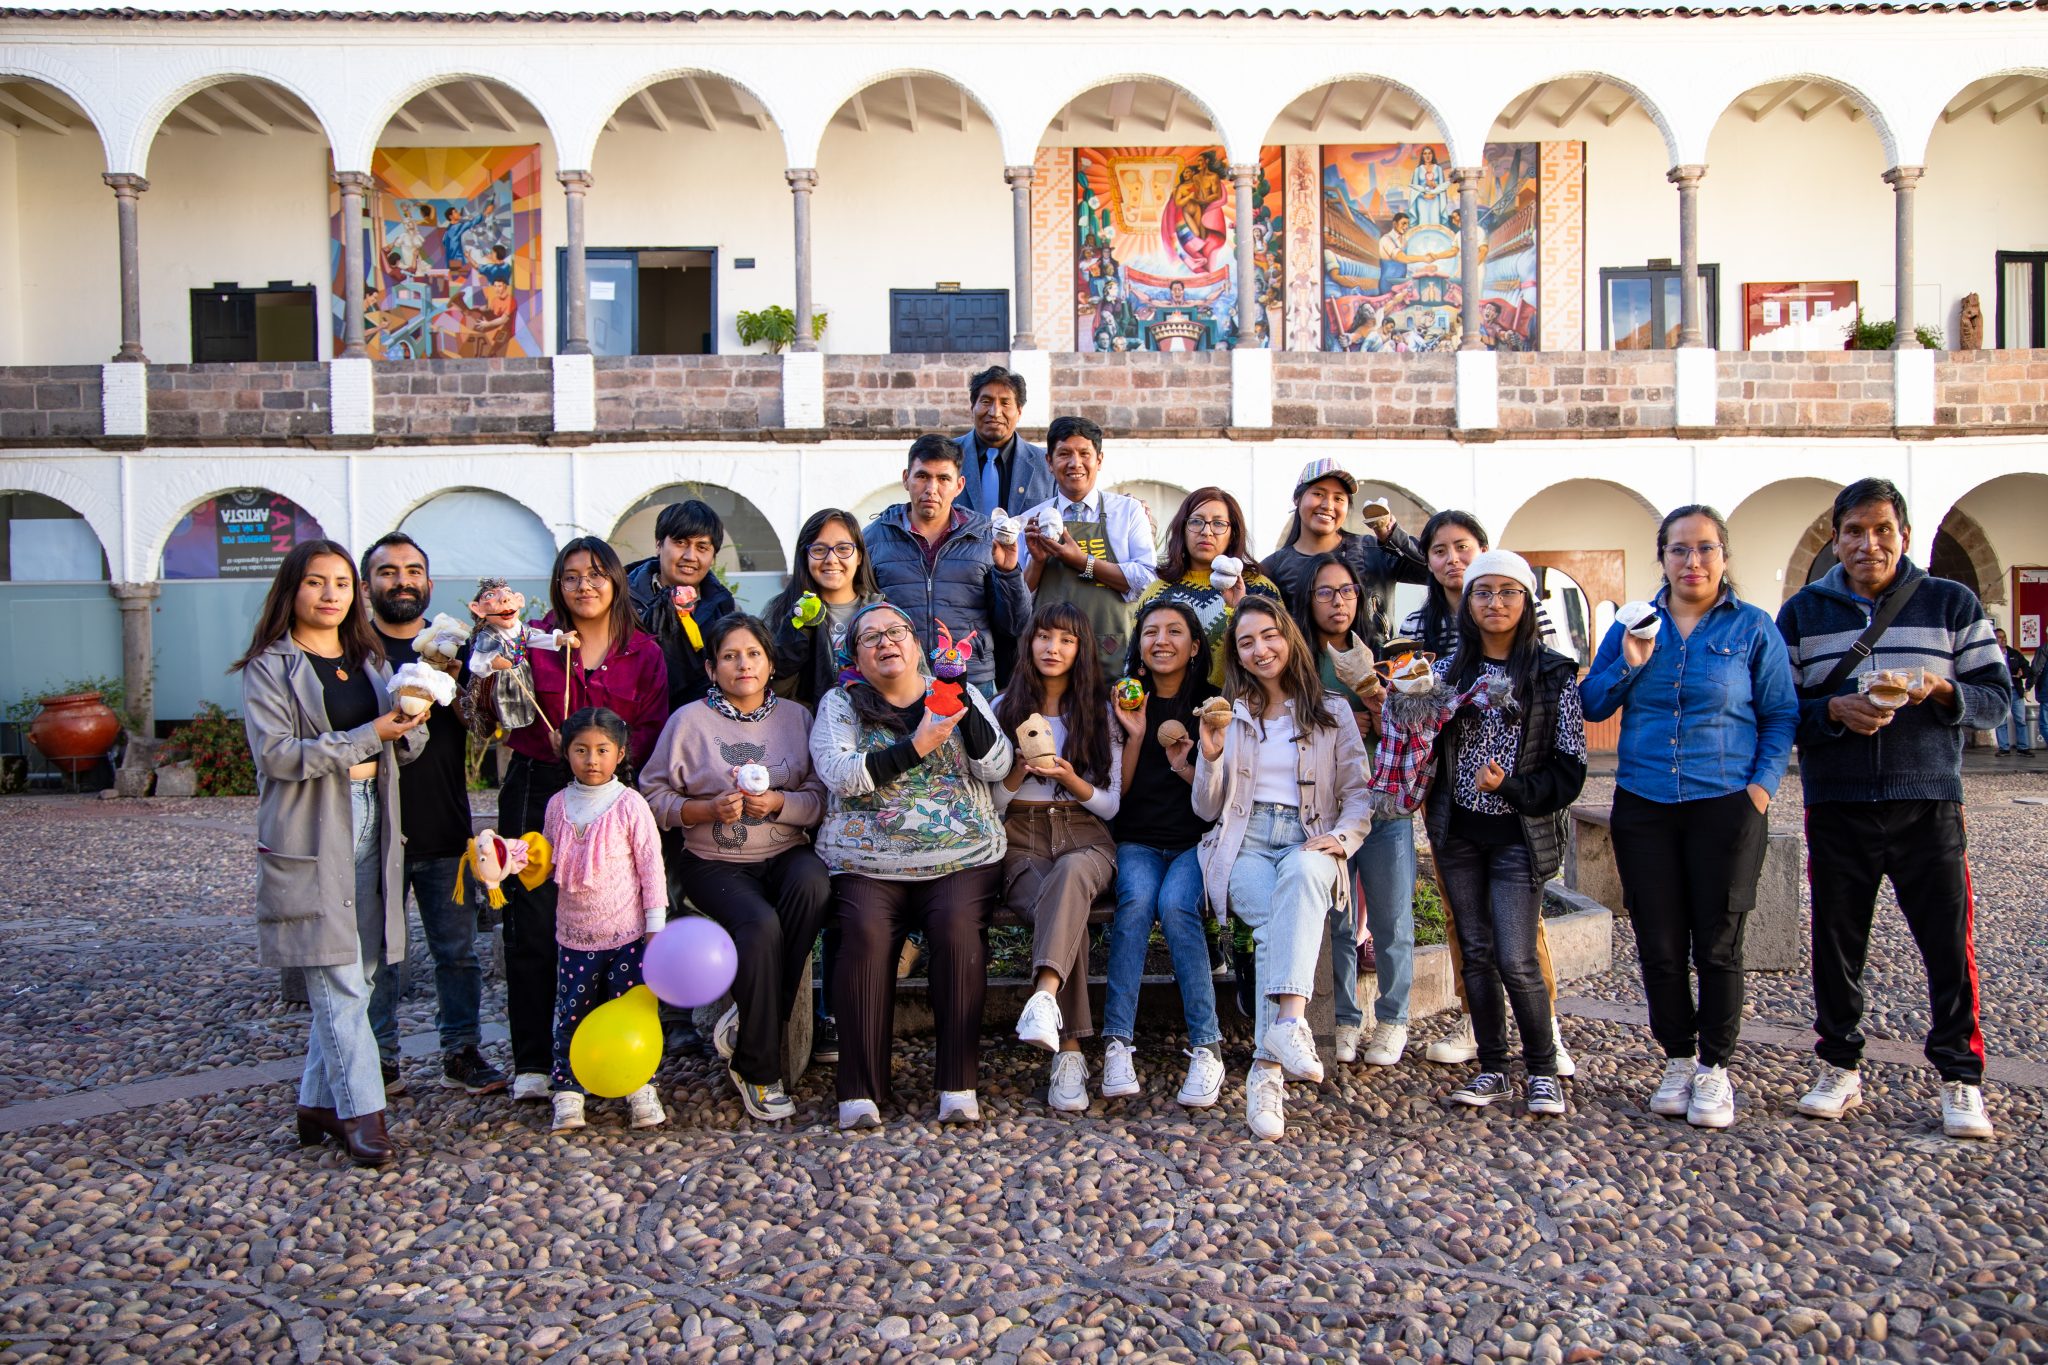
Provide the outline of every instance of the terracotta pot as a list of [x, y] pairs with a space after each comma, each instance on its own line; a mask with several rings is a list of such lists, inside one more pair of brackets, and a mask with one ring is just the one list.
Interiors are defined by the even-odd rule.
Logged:
[[103, 702], [100, 694], [96, 691], [43, 698], [27, 735], [36, 748], [60, 770], [76, 775], [89, 771], [108, 752], [120, 732], [121, 723], [116, 713]]

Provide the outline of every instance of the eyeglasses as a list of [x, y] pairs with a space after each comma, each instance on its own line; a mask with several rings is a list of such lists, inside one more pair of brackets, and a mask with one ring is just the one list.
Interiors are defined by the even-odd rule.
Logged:
[[857, 647], [865, 649], [872, 649], [878, 647], [884, 642], [902, 644], [912, 636], [911, 628], [898, 624], [885, 629], [865, 631], [856, 637]]
[[1360, 594], [1360, 588], [1355, 584], [1320, 586], [1314, 589], [1314, 597], [1317, 601], [1327, 603], [1340, 600], [1349, 600], [1357, 598]]
[[1468, 596], [1476, 603], [1483, 605], [1499, 602], [1506, 604], [1512, 604], [1529, 595], [1527, 590], [1517, 587], [1498, 589], [1476, 589], [1469, 592]]
[[1721, 556], [1724, 548], [1721, 544], [1709, 542], [1693, 546], [1673, 545], [1667, 546], [1664, 552], [1666, 558], [1677, 564], [1685, 564], [1697, 561], [1703, 563], [1709, 562]]
[[595, 586], [599, 584], [609, 582], [609, 576], [601, 571], [584, 574], [576, 574], [564, 573], [560, 578], [560, 582], [565, 588], [578, 589], [587, 586]]
[[841, 542], [836, 544], [811, 543], [806, 549], [807, 558], [812, 561], [821, 563], [830, 557], [843, 561], [851, 561], [858, 552], [856, 546], [851, 542]]
[[1219, 534], [1227, 534], [1232, 528], [1232, 522], [1226, 518], [1214, 518], [1190, 517], [1185, 524], [1188, 528], [1197, 532], [1213, 532]]

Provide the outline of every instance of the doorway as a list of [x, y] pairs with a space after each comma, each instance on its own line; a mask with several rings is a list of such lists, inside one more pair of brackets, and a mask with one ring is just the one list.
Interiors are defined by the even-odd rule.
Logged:
[[[716, 350], [716, 248], [624, 248], [620, 249], [586, 249], [587, 323], [592, 352], [598, 356], [714, 354]], [[558, 350], [566, 344], [566, 307], [557, 307]], [[566, 248], [557, 248], [557, 280], [566, 281]]]
[[296, 286], [287, 281], [274, 281], [263, 287], [242, 287], [233, 282], [216, 283], [212, 288], [190, 290], [190, 322], [192, 362], [198, 364], [218, 363], [315, 361], [318, 357], [315, 290], [310, 286]]

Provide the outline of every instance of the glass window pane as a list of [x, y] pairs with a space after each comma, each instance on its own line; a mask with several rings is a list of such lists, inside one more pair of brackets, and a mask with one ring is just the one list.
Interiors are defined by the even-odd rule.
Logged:
[[1610, 278], [1608, 285], [1607, 309], [1611, 344], [1614, 349], [1643, 349], [1651, 346], [1650, 282], [1646, 277]]
[[1660, 345], [1668, 349], [1677, 347], [1681, 325], [1682, 307], [1681, 278], [1675, 273], [1660, 276], [1662, 304], [1663, 337]]

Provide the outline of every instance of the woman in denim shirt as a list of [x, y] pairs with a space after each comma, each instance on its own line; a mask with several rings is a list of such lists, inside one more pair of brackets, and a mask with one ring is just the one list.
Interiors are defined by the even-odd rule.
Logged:
[[[1668, 1062], [1650, 1105], [1655, 1113], [1723, 1129], [1734, 1119], [1734, 1089], [1726, 1068], [1738, 1040], [1743, 998], [1742, 936], [1767, 845], [1766, 811], [1785, 772], [1799, 711], [1785, 647], [1769, 613], [1739, 600], [1726, 573], [1728, 532], [1725, 521], [1712, 508], [1692, 504], [1668, 514], [1658, 530], [1658, 552], [1666, 583], [1654, 600], [1656, 632], [1646, 639], [1615, 622], [1580, 688], [1589, 721], [1623, 711], [1611, 831], [1637, 942], [1651, 1026]], [[1688, 955], [1699, 977], [1697, 1004], [1687, 974]]]

